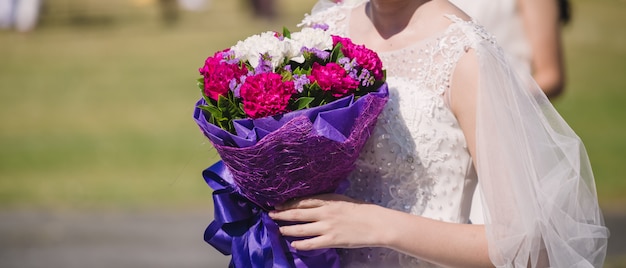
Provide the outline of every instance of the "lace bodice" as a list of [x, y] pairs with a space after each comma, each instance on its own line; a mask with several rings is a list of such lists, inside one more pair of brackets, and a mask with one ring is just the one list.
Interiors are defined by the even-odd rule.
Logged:
[[[446, 95], [457, 60], [472, 46], [473, 40], [490, 38], [481, 28], [472, 22], [463, 21], [456, 17], [450, 16], [451, 23], [446, 30], [435, 36], [401, 49], [379, 54], [387, 71], [387, 80], [390, 90], [390, 98], [378, 121], [374, 132], [364, 148], [350, 179], [351, 185], [346, 195], [383, 206], [413, 214], [449, 222], [462, 223], [468, 222], [469, 212], [472, 196], [477, 180], [464, 136], [446, 101]], [[347, 267], [430, 267], [428, 264], [384, 248], [366, 248], [362, 249], [341, 250], [342, 264]], [[333, 34], [349, 37], [349, 21], [351, 9], [338, 5], [325, 11], [305, 18], [302, 25], [328, 24]]]

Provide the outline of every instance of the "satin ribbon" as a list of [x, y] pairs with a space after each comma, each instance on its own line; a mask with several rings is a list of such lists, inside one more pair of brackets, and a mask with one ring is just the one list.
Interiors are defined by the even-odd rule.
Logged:
[[279, 225], [268, 216], [267, 212], [248, 200], [237, 192], [232, 183], [232, 177], [224, 164], [220, 161], [203, 171], [203, 176], [208, 185], [213, 189], [214, 211], [214, 219], [206, 229], [204, 235], [204, 240], [225, 255], [232, 255], [229, 267], [244, 268], [266, 268], [339, 267], [339, 259], [335, 249], [324, 249], [308, 251], [298, 251], [290, 246], [291, 240], [282, 236], [278, 230]]

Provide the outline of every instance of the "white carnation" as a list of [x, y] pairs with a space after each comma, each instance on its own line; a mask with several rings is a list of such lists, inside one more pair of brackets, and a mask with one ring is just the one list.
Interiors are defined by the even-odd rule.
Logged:
[[248, 61], [253, 68], [257, 67], [263, 55], [269, 56], [271, 60], [271, 66], [274, 71], [287, 59], [303, 63], [304, 59], [301, 51], [303, 47], [314, 48], [321, 50], [331, 50], [333, 44], [331, 35], [322, 29], [312, 28], [305, 28], [301, 30], [303, 31], [291, 33], [291, 38], [285, 38], [281, 40], [275, 36], [275, 32], [269, 31], [257, 35], [253, 35], [239, 42], [230, 48], [234, 53], [236, 57], [242, 60]]
[[300, 32], [296, 32], [291, 34], [291, 38], [293, 41], [293, 46], [301, 48], [303, 47], [314, 48], [321, 50], [328, 50], [332, 49], [333, 42], [330, 34], [326, 31], [322, 29], [316, 28], [303, 28]]
[[286, 57], [286, 56], [291, 54], [291, 45], [287, 42], [282, 41], [276, 37], [274, 32], [269, 31], [260, 34], [251, 36], [242, 41], [239, 42], [231, 48], [237, 58], [246, 61], [248, 61], [253, 68], [257, 67], [262, 56], [263, 55], [267, 54], [271, 59], [272, 68], [274, 69], [282, 63]]

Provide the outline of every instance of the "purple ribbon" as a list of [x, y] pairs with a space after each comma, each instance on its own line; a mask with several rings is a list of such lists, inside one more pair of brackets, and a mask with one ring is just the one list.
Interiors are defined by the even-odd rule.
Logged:
[[214, 221], [205, 229], [204, 240], [225, 255], [232, 255], [229, 267], [273, 268], [314, 267], [339, 267], [339, 259], [335, 249], [324, 249], [308, 251], [298, 251], [290, 246], [291, 240], [282, 236], [278, 230], [279, 224], [272, 220], [265, 211], [238, 193], [232, 185], [232, 176], [221, 160], [215, 164], [203, 171], [203, 176], [208, 185], [215, 190], [213, 194], [214, 206]]

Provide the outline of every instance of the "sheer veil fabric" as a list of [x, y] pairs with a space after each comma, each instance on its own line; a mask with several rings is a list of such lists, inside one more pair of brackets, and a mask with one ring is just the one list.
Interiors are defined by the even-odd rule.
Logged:
[[585, 148], [580, 139], [560, 116], [538, 86], [528, 78], [529, 74], [515, 73], [505, 59], [502, 50], [495, 46], [478, 44], [475, 48], [479, 59], [479, 90], [477, 98], [476, 167], [483, 195], [484, 216], [490, 248], [490, 255], [494, 264], [504, 267], [526, 267], [528, 262], [534, 267], [601, 267], [604, 261], [609, 233], [603, 222], [603, 218], [598, 204], [593, 174]]
[[[338, 4], [330, 0], [319, 0], [314, 6], [312, 9], [311, 14], [316, 14]], [[341, 0], [341, 5], [349, 7], [355, 7], [369, 1], [370, 0]]]
[[[488, 37], [481, 38], [481, 31], [476, 30], [477, 25], [471, 23], [464, 28], [470, 38], [470, 43], [466, 50], [475, 52], [479, 69], [476, 118], [476, 153], [474, 161], [483, 196], [484, 217], [491, 261], [498, 267], [602, 267], [606, 253], [609, 231], [604, 225], [602, 214], [598, 204], [593, 174], [585, 148], [580, 139], [557, 112], [530, 75], [512, 68], [500, 47]], [[315, 6], [311, 14], [321, 12], [335, 5], [331, 1], [321, 0]], [[362, 4], [367, 0], [346, 0], [342, 5], [355, 6]], [[454, 92], [445, 92], [449, 96], [454, 97]]]

